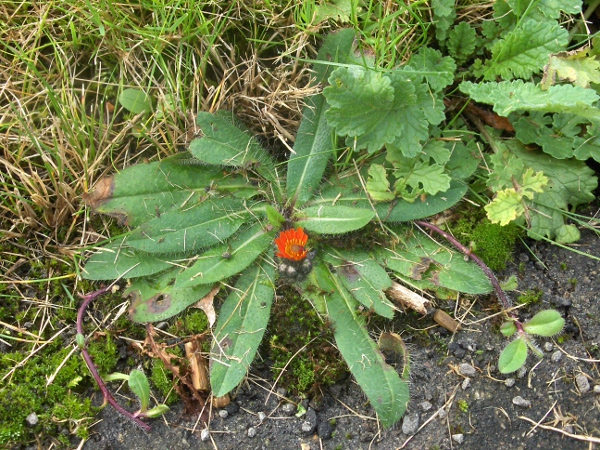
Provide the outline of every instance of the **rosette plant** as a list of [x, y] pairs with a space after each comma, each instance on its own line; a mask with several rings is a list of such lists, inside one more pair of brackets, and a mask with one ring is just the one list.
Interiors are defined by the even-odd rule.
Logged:
[[[467, 190], [461, 178], [469, 175], [460, 169], [465, 153], [455, 152], [445, 165], [448, 188], [435, 195], [422, 195], [406, 200], [398, 198], [373, 198], [364, 185], [377, 186], [376, 173], [370, 173], [363, 154], [355, 157], [348, 151], [340, 163], [337, 135], [325, 115], [330, 107], [322, 93], [307, 99], [303, 117], [289, 161], [277, 164], [252, 136], [240, 126], [230, 112], [199, 113], [197, 121], [203, 135], [191, 142], [188, 153], [157, 162], [138, 164], [99, 182], [86, 201], [98, 212], [114, 216], [131, 230], [107, 243], [87, 260], [83, 276], [91, 280], [129, 279], [128, 293], [131, 297], [130, 319], [140, 323], [165, 321], [206, 296], [219, 284], [228, 291], [212, 331], [210, 382], [214, 397], [225, 396], [244, 379], [267, 327], [277, 285], [291, 283], [332, 327], [335, 341], [353, 376], [366, 394], [383, 425], [389, 428], [403, 415], [410, 396], [404, 371], [390, 366], [365, 326], [364, 309], [392, 319], [398, 307], [385, 295], [395, 279], [411, 279], [412, 284], [424, 288], [456, 290], [476, 294], [491, 291], [491, 284], [480, 268], [408, 226], [399, 224], [439, 213], [457, 203]], [[352, 29], [331, 34], [322, 45], [314, 71], [317, 83], [336, 83], [331, 74], [337, 65], [364, 65], [363, 58], [354, 54]]]

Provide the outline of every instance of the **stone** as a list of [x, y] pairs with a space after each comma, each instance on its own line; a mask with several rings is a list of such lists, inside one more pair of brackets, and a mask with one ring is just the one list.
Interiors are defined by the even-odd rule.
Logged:
[[434, 406], [428, 401], [424, 401], [420, 403], [419, 406], [423, 411], [428, 411]]
[[460, 433], [461, 434], [454, 434], [451, 436], [452, 440], [458, 444], [462, 444], [464, 441], [464, 434]]
[[304, 421], [302, 423], [301, 428], [302, 432], [308, 434], [312, 433], [315, 429], [317, 425], [317, 415], [314, 409], [309, 407], [304, 417]]
[[509, 388], [514, 386], [516, 382], [514, 378], [509, 378], [505, 380], [504, 383], [506, 387], [510, 387]]
[[227, 410], [222, 409], [218, 411], [218, 414], [220, 418], [225, 419], [229, 416], [229, 414]]
[[36, 413], [35, 412], [31, 412], [26, 418], [27, 423], [32, 426], [34, 426], [39, 423], [39, 419]]
[[578, 388], [581, 393], [584, 394], [590, 391], [590, 384], [588, 379], [586, 375], [582, 373], [581, 373], [577, 375], [576, 374], [575, 380]]
[[257, 435], [257, 431], [255, 427], [249, 427], [247, 431], [247, 435], [249, 438], [253, 438]]
[[291, 416], [296, 412], [297, 408], [293, 403], [286, 403], [282, 405], [281, 410], [283, 414], [287, 416]]
[[514, 405], [522, 407], [527, 408], [531, 407], [531, 401], [527, 400], [520, 396], [517, 396], [512, 399], [512, 402]]
[[410, 413], [405, 415], [402, 425], [402, 432], [407, 435], [411, 435], [415, 434], [419, 426], [419, 413]]
[[202, 429], [200, 435], [201, 441], [204, 442], [208, 441], [210, 438], [210, 434], [209, 430], [205, 428], [206, 429]]
[[475, 368], [471, 365], [467, 363], [460, 363], [458, 369], [460, 374], [464, 376], [471, 377], [475, 376], [477, 372]]

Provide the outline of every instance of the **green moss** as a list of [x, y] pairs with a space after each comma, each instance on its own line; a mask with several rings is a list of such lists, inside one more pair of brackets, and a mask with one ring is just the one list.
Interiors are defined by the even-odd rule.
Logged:
[[201, 310], [194, 308], [190, 308], [181, 315], [176, 318], [168, 330], [171, 333], [178, 336], [182, 336], [198, 334], [205, 332], [208, 328], [208, 320], [206, 314]]
[[542, 290], [538, 288], [526, 291], [517, 298], [517, 304], [536, 304], [540, 302], [543, 294]]
[[173, 382], [172, 377], [168, 370], [166, 369], [161, 359], [154, 359], [152, 362], [152, 367], [150, 380], [156, 389], [161, 392], [164, 398], [165, 398], [164, 403], [170, 405], [176, 402], [179, 398], [173, 389]]
[[95, 341], [88, 342], [88, 351], [100, 374], [107, 374], [113, 371], [118, 361], [118, 353], [117, 348], [111, 336], [108, 332], [106, 338]]
[[310, 304], [300, 298], [297, 292], [283, 288], [278, 291], [282, 293], [282, 300], [275, 304], [272, 313], [272, 318], [268, 328], [269, 336], [267, 340], [271, 357], [273, 361], [273, 374], [276, 379], [285, 366], [285, 372], [279, 381], [280, 385], [288, 389], [295, 395], [306, 395], [319, 393], [321, 387], [325, 387], [334, 384], [348, 370], [336, 348], [331, 344], [334, 340], [330, 329], [320, 319]]
[[494, 271], [505, 270], [507, 261], [510, 261], [516, 241], [522, 232], [520, 228], [513, 224], [502, 226], [490, 222], [484, 215], [479, 214], [467, 214], [467, 216], [458, 220], [452, 227], [452, 231], [457, 238], [462, 242], [472, 247], [474, 253], [479, 257]]
[[467, 401], [463, 399], [462, 399], [457, 402], [457, 405], [460, 411], [464, 413], [467, 413], [469, 409], [469, 406]]

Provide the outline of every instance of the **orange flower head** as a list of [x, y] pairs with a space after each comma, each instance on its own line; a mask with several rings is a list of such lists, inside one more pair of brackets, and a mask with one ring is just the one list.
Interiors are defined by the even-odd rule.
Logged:
[[305, 246], [308, 240], [308, 236], [301, 227], [296, 229], [289, 229], [281, 232], [275, 240], [278, 250], [277, 256], [283, 258], [295, 261], [300, 261], [306, 258], [307, 254], [307, 251]]

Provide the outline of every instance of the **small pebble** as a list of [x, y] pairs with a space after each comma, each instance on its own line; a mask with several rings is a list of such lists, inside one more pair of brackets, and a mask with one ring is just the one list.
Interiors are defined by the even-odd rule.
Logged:
[[471, 379], [467, 377], [467, 378], [464, 379], [461, 386], [463, 390], [465, 390], [470, 387], [471, 383]]
[[252, 438], [256, 436], [257, 435], [257, 431], [256, 428], [252, 427], [250, 427], [247, 431], [247, 436], [250, 438]]
[[475, 376], [477, 372], [475, 368], [471, 365], [467, 363], [460, 363], [458, 369], [460, 374], [464, 376], [471, 377]]
[[600, 394], [600, 385], [595, 385], [593, 388], [593, 392], [596, 394]]
[[227, 410], [222, 409], [218, 411], [218, 414], [220, 418], [225, 419], [229, 416], [229, 414]]
[[315, 429], [317, 425], [317, 417], [316, 413], [314, 409], [309, 407], [304, 417], [304, 421], [302, 423], [301, 428], [302, 432], [307, 433], [307, 434], [312, 433]]
[[543, 347], [546, 352], [549, 352], [553, 350], [554, 346], [552, 342], [545, 342]]
[[557, 350], [551, 356], [551, 361], [554, 362], [558, 362], [562, 357], [562, 352]]
[[258, 415], [258, 417], [261, 423], [262, 422], [265, 420], [266, 416], [267, 415], [263, 412], [259, 412]]
[[509, 387], [509, 388], [515, 385], [516, 382], [514, 378], [509, 378], [504, 381], [505, 386]]
[[512, 399], [512, 403], [517, 406], [524, 407], [528, 408], [531, 407], [531, 401], [525, 399], [520, 396], [517, 396]]
[[284, 397], [286, 396], [288, 392], [287, 389], [283, 388], [278, 388], [276, 392], [278, 396]]
[[210, 436], [210, 433], [208, 429], [202, 429], [200, 435], [201, 441], [205, 442], [209, 440]]
[[424, 401], [420, 403], [419, 406], [423, 411], [427, 411], [431, 409], [434, 406], [428, 401]]
[[451, 437], [453, 441], [459, 444], [462, 444], [464, 441], [464, 434], [453, 434]]
[[411, 435], [415, 434], [419, 426], [419, 413], [410, 413], [405, 415], [402, 425], [402, 432], [407, 435]]
[[524, 378], [527, 373], [527, 370], [525, 366], [522, 366], [517, 372], [517, 377], [520, 378]]
[[289, 416], [293, 415], [296, 412], [297, 408], [293, 403], [284, 403], [286, 404], [282, 405], [281, 410], [284, 415]]
[[575, 379], [577, 386], [579, 390], [582, 394], [589, 392], [590, 388], [590, 384], [588, 379], [584, 374], [580, 373], [580, 374], [576, 375]]
[[447, 413], [445, 409], [440, 409], [438, 413], [438, 417], [442, 423], [443, 422], [444, 422], [447, 416]]
[[39, 419], [36, 413], [35, 412], [31, 412], [26, 418], [27, 423], [32, 426], [35, 426], [39, 421]]

